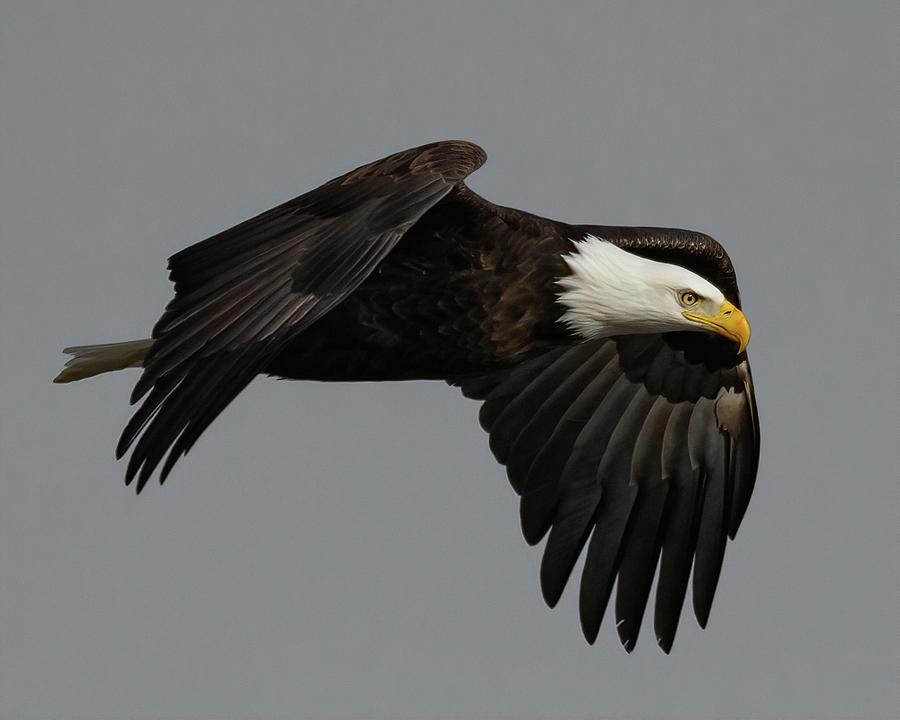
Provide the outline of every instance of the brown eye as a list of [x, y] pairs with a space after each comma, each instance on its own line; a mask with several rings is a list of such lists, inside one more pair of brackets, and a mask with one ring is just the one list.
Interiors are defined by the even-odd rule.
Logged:
[[680, 299], [681, 303], [685, 306], [691, 306], [695, 305], [698, 301], [698, 296], [693, 292], [689, 291], [681, 292]]

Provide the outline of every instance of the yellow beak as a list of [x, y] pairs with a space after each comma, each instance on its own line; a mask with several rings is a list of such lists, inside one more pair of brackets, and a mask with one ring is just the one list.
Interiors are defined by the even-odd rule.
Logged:
[[733, 341], [738, 344], [738, 354], [746, 349], [751, 333], [749, 323], [741, 310], [726, 300], [722, 304], [718, 315], [714, 316], [702, 315], [685, 311], [683, 317], [703, 325], [709, 330]]

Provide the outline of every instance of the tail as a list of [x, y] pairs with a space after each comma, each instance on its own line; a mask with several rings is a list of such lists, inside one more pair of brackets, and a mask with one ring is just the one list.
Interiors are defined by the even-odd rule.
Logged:
[[62, 351], [73, 356], [66, 364], [64, 368], [52, 382], [58, 383], [66, 383], [104, 373], [131, 367], [140, 367], [153, 342], [152, 338], [125, 342], [79, 346], [66, 348]]

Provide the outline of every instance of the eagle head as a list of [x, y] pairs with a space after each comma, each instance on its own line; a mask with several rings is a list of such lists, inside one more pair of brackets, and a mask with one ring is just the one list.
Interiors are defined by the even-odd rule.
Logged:
[[715, 333], [736, 342], [738, 353], [743, 352], [750, 338], [750, 326], [743, 312], [725, 297], [720, 289], [696, 273], [682, 266], [641, 257], [593, 235], [586, 235], [583, 239], [574, 241], [574, 251], [563, 256], [570, 273], [556, 281], [561, 288], [557, 300], [566, 308], [560, 320], [569, 330], [585, 339], [618, 335], [680, 331], [698, 331]]

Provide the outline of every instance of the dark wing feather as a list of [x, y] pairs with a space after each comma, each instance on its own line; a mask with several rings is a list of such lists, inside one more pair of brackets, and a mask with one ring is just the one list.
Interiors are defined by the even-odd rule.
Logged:
[[[642, 403], [647, 393], [621, 375], [577, 438], [571, 455], [559, 480], [560, 492], [556, 511], [545, 548], [541, 569], [542, 592], [549, 605], [556, 605], [593, 525], [599, 521], [595, 516], [604, 493], [612, 495], [603, 502], [608, 522], [604, 522], [603, 530], [616, 534], [618, 518], [626, 521], [632, 498], [628, 497], [626, 482], [614, 483], [610, 480], [611, 471], [617, 469], [612, 462], [603, 463], [607, 455], [621, 466], [625, 460], [621, 445], [628, 442], [628, 434], [615, 434], [621, 422], [628, 429], [638, 422]], [[593, 544], [595, 557], [598, 551], [615, 553], [618, 545], [599, 548], [596, 540]], [[600, 559], [596, 559], [591, 573], [597, 578], [601, 574]]]
[[745, 355], [724, 363], [701, 351], [703, 342], [716, 343], [716, 338], [656, 334], [595, 340], [549, 351], [515, 367], [510, 373], [455, 381], [467, 396], [484, 400], [480, 420], [490, 435], [492, 451], [507, 469], [511, 484], [521, 496], [520, 508], [523, 531], [528, 542], [536, 543], [549, 531], [541, 566], [541, 587], [548, 605], [556, 605], [584, 546], [588, 545], [580, 590], [580, 613], [584, 634], [591, 643], [597, 637], [614, 583], [618, 586], [615, 607], [618, 635], [629, 652], [635, 644], [658, 566], [659, 570], [655, 606], [655, 632], [660, 647], [670, 652], [692, 570], [695, 615], [702, 626], [706, 624], [719, 575], [727, 536], [734, 536], [750, 498], [758, 462], [759, 434], [752, 383]]
[[[662, 475], [662, 446], [664, 433], [674, 406], [663, 397], [656, 397], [653, 407], [648, 414], [635, 444], [631, 470], [631, 483], [637, 490], [636, 504], [632, 510], [633, 521], [629, 531], [629, 542], [622, 550], [619, 570], [616, 603], [617, 630], [624, 646], [629, 649], [637, 636], [650, 591], [661, 547], [660, 532], [668, 489]], [[585, 628], [585, 632], [595, 637], [599, 630], [601, 617], [596, 617], [596, 623]]]
[[123, 432], [116, 453], [120, 458], [134, 444], [125, 482], [136, 478], [139, 492], [168, 451], [160, 476], [161, 481], [211, 422], [290, 340], [343, 300], [369, 276], [411, 226], [485, 160], [483, 150], [469, 143], [448, 141], [401, 152], [343, 175], [308, 193], [175, 254], [168, 263], [176, 295], [153, 330], [154, 343], [144, 362], [144, 371], [133, 392], [132, 403], [147, 397]]
[[662, 462], [662, 473], [669, 489], [665, 513], [667, 519], [663, 530], [662, 549], [657, 585], [654, 626], [658, 644], [667, 654], [671, 649], [681, 613], [689, 579], [696, 539], [697, 522], [701, 488], [697, 471], [692, 468], [689, 455], [685, 450], [687, 433], [694, 407], [686, 401], [677, 406], [670, 417], [663, 439]]
[[582, 430], [621, 374], [615, 355], [614, 343], [607, 343], [598, 348], [597, 356], [606, 360], [602, 370], [593, 378], [567, 410], [549, 438], [542, 446], [528, 472], [526, 480], [526, 489], [520, 504], [520, 516], [525, 540], [531, 544], [537, 544], [549, 530], [555, 513], [561, 487], [558, 479], [562, 474], [577, 439]]
[[510, 478], [516, 490], [521, 493], [521, 487], [516, 485], [515, 469], [519, 465], [510, 454], [519, 444], [520, 437], [524, 442], [525, 430], [546, 404], [553, 405], [554, 396], [558, 394], [559, 390], [576, 372], [590, 354], [591, 348], [582, 346], [561, 355], [546, 369], [515, 396], [505, 407], [497, 419], [490, 437], [490, 448], [499, 461], [514, 469], [510, 471]]
[[530, 469], [544, 446], [543, 443], [550, 438], [566, 412], [579, 397], [590, 383], [609, 361], [610, 353], [596, 352], [589, 346], [585, 346], [585, 352], [580, 355], [576, 352], [573, 357], [576, 366], [547, 396], [540, 406], [530, 417], [526, 416], [526, 423], [514, 440], [509, 452], [509, 459], [506, 465], [509, 478], [520, 494], [524, 494], [529, 489], [526, 485]]
[[727, 456], [726, 437], [718, 430], [712, 402], [704, 400], [699, 402], [692, 415], [688, 433], [688, 444], [693, 466], [699, 468], [703, 487], [703, 497], [698, 530], [693, 573], [693, 597], [695, 614], [701, 626], [706, 626], [724, 555], [726, 540], [726, 508], [728, 460]]

